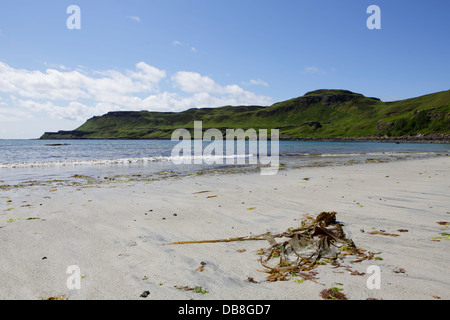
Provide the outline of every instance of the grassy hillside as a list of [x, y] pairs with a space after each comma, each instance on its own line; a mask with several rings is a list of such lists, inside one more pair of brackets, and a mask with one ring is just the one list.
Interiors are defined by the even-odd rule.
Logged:
[[352, 137], [408, 136], [420, 134], [426, 135], [442, 133], [450, 134], [450, 90], [431, 94], [415, 98], [385, 103], [376, 98], [371, 98], [345, 90], [316, 90], [297, 98], [277, 103], [267, 107], [257, 106], [229, 106], [214, 108], [191, 109], [181, 112], [112, 112], [99, 117], [93, 117], [75, 131], [60, 131], [56, 133], [45, 133], [40, 139], [170, 139], [172, 132], [179, 128], [193, 129], [194, 120], [202, 120], [204, 129], [215, 128], [222, 130], [242, 128], [267, 129], [279, 128], [281, 138], [329, 138]]

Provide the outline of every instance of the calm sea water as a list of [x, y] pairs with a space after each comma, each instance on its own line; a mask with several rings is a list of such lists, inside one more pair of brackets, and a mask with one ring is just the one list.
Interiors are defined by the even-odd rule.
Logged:
[[[41, 181], [56, 179], [67, 179], [76, 174], [100, 177], [107, 177], [125, 175], [149, 175], [170, 170], [185, 173], [207, 168], [224, 167], [220, 164], [206, 165], [207, 164], [178, 165], [174, 164], [171, 157], [173, 149], [179, 142], [167, 140], [69, 140], [65, 141], [31, 140], [0, 140], [0, 178], [1, 184], [15, 184], [31, 180]], [[450, 144], [384, 143], [362, 142], [325, 142], [279, 141], [280, 161], [284, 167], [309, 165], [343, 163], [350, 160], [355, 161], [363, 161], [374, 158], [401, 157], [423, 157], [450, 153]], [[237, 150], [231, 155], [224, 153], [228, 157], [251, 159], [257, 155], [249, 154], [248, 145], [243, 154]], [[210, 144], [205, 142], [204, 147]]]

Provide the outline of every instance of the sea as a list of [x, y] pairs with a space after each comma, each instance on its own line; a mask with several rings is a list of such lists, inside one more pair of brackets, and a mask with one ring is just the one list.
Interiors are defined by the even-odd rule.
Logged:
[[[221, 170], [258, 170], [258, 151], [254, 152], [246, 141], [246, 147], [242, 149], [235, 147], [233, 152], [224, 149], [222, 153], [209, 153], [209, 161], [184, 161], [180, 164], [175, 158], [186, 157], [192, 159], [206, 155], [183, 152], [174, 157], [173, 150], [181, 142], [168, 140], [0, 140], [0, 187], [42, 183], [52, 181], [72, 181], [80, 177], [90, 177], [101, 180], [124, 179], [131, 177], [144, 177], [161, 176], [161, 173], [192, 174]], [[360, 142], [294, 141], [279, 141], [277, 147], [280, 170], [313, 166], [346, 165], [368, 162], [384, 162], [408, 159], [450, 155], [450, 144], [422, 143]], [[212, 144], [204, 141], [201, 146], [204, 151]], [[270, 155], [271, 147], [269, 142], [267, 149]]]

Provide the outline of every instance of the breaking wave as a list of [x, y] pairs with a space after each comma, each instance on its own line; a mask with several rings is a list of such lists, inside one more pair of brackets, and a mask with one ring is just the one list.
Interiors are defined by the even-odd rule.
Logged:
[[86, 166], [107, 165], [122, 165], [143, 164], [147, 164], [157, 162], [189, 162], [189, 161], [193, 162], [199, 159], [207, 163], [210, 162], [217, 162], [218, 160], [235, 159], [245, 159], [254, 157], [253, 153], [246, 155], [219, 155], [197, 156], [189, 156], [169, 157], [159, 156], [155, 157], [133, 158], [109, 159], [81, 160], [46, 161], [4, 163], [0, 164], [0, 168], [8, 169], [21, 168], [34, 168], [57, 167]]

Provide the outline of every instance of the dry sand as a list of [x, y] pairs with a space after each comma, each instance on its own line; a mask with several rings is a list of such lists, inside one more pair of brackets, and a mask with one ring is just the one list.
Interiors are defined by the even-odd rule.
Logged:
[[[225, 175], [217, 174], [195, 175], [158, 181], [113, 182], [100, 186], [69, 186], [29, 187], [0, 192], [0, 299], [38, 299], [64, 295], [69, 299], [211, 299], [226, 300], [321, 299], [320, 291], [337, 286], [350, 299], [450, 299], [450, 261], [449, 240], [435, 238], [450, 232], [450, 226], [437, 223], [450, 221], [450, 157], [435, 158], [384, 163], [282, 170], [276, 176], [263, 176], [254, 173]], [[347, 235], [359, 247], [377, 254], [375, 259], [356, 263], [344, 262], [350, 269], [322, 265], [317, 268], [317, 282], [296, 280], [268, 282], [255, 252], [270, 245], [265, 241], [178, 245], [166, 245], [174, 241], [218, 239], [270, 232], [284, 232], [288, 227], [298, 227], [305, 214], [315, 215], [323, 211], [336, 211]], [[380, 289], [369, 289], [367, 268], [372, 265], [378, 266], [381, 273]], [[69, 289], [67, 267], [77, 265], [81, 273], [80, 289]], [[178, 289], [174, 286], [201, 287], [204, 294]], [[381, 230], [398, 237], [368, 233]], [[145, 291], [151, 292], [146, 298], [139, 296]], [[352, 275], [349, 271], [357, 271], [363, 275]]]

